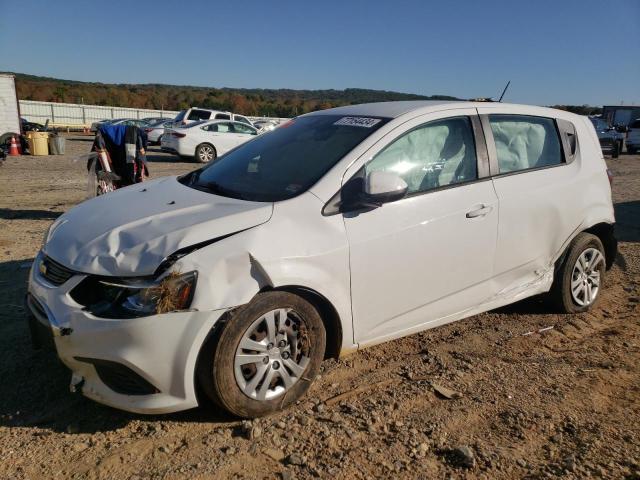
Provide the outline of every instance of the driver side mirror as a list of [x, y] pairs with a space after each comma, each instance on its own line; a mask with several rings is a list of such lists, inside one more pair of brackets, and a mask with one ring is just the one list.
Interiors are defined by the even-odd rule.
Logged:
[[367, 198], [380, 204], [392, 202], [400, 199], [404, 197], [408, 190], [408, 185], [400, 176], [393, 172], [379, 171], [374, 171], [367, 175], [364, 184], [364, 193]]
[[394, 172], [374, 171], [364, 177], [358, 176], [352, 179], [344, 185], [340, 193], [339, 211], [343, 213], [363, 209], [371, 209], [380, 207], [385, 203], [393, 202], [401, 199], [406, 196], [408, 190], [408, 186], [404, 180]]

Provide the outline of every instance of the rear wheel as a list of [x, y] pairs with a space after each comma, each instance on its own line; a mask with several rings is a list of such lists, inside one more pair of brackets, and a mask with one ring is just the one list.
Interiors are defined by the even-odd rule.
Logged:
[[597, 301], [604, 284], [606, 266], [604, 248], [599, 238], [594, 235], [586, 233], [580, 233], [571, 243], [567, 254], [560, 268], [557, 272], [551, 292], [552, 298], [559, 309], [566, 313], [578, 313], [588, 311]]
[[619, 156], [619, 147], [618, 142], [614, 142], [611, 156], [613, 157], [611, 158], [618, 158]]
[[637, 149], [632, 147], [627, 146], [627, 153], [633, 155], [637, 152]]
[[195, 159], [200, 163], [207, 163], [215, 160], [217, 156], [216, 150], [212, 145], [208, 144], [201, 144], [196, 148], [195, 153]]
[[326, 340], [326, 333], [321, 319], [314, 307], [298, 296], [285, 292], [266, 292], [258, 295], [247, 305], [236, 312], [201, 354], [198, 371], [198, 379], [204, 391], [214, 403], [220, 405], [233, 414], [241, 417], [252, 418], [272, 413], [299, 399], [307, 390], [319, 371], [324, 355]]

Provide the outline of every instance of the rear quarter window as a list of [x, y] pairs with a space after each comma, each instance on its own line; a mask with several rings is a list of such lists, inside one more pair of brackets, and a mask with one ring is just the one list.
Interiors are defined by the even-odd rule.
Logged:
[[211, 112], [203, 110], [199, 110], [195, 109], [189, 113], [188, 120], [207, 120], [211, 117]]

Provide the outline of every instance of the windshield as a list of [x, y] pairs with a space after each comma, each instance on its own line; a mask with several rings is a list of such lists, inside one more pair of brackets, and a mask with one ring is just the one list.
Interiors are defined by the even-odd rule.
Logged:
[[181, 110], [174, 119], [175, 122], [181, 122], [184, 118], [187, 111], [185, 110]]
[[599, 118], [590, 118], [590, 119], [594, 126], [596, 130], [606, 130], [610, 127], [609, 126], [605, 121]]
[[281, 201], [300, 194], [308, 189], [342, 158], [365, 139], [389, 120], [381, 118], [347, 117], [340, 115], [313, 115], [295, 119], [268, 133], [263, 134], [231, 151], [214, 162], [181, 178], [181, 182], [194, 188], [225, 196], [255, 201]]

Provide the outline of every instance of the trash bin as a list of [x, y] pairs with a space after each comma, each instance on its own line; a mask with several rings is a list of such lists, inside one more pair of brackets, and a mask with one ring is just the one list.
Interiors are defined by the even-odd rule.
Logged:
[[49, 133], [45, 132], [28, 132], [26, 136], [29, 146], [29, 150], [32, 155], [49, 155], [49, 148], [48, 141]]
[[50, 136], [48, 140], [49, 144], [49, 150], [51, 155], [64, 155], [65, 151], [65, 138], [55, 133]]

